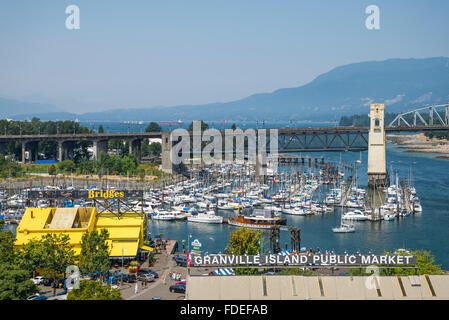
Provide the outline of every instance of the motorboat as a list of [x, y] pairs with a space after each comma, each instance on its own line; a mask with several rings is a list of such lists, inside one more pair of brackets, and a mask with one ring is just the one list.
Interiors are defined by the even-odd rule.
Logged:
[[172, 213], [165, 211], [157, 211], [152, 214], [152, 219], [156, 220], [160, 220], [171, 221], [176, 219], [175, 215]]
[[344, 214], [342, 217], [343, 220], [350, 220], [359, 221], [363, 221], [368, 219], [368, 216], [363, 213], [362, 211], [358, 210], [353, 210], [355, 211], [350, 211]]
[[334, 233], [350, 233], [355, 232], [355, 226], [353, 225], [343, 224], [343, 223], [338, 227], [331, 228]]
[[187, 221], [191, 222], [206, 223], [220, 224], [223, 223], [223, 217], [215, 215], [215, 211], [209, 210], [211, 211], [196, 212], [192, 212], [190, 216], [187, 217]]

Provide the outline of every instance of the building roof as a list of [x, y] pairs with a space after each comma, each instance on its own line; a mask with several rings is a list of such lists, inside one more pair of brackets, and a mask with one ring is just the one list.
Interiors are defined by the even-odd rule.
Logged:
[[189, 276], [187, 280], [187, 287], [186, 298], [190, 300], [261, 300], [265, 299], [276, 300], [297, 300], [320, 299], [343, 300], [400, 300], [411, 299], [415, 300], [428, 299], [445, 300], [449, 299], [449, 275], [411, 276], [383, 276], [379, 277], [349, 276], [320, 276], [272, 275], [265, 276]]
[[19, 248], [24, 244], [33, 239], [39, 239], [44, 235], [48, 233], [64, 233], [69, 235], [70, 239], [70, 243], [78, 256], [81, 250], [81, 241], [83, 234], [87, 231], [106, 229], [109, 233], [108, 244], [110, 248], [110, 257], [135, 257], [144, 240], [144, 218], [137, 214], [133, 213], [124, 213], [120, 218], [110, 213], [102, 213], [99, 216], [95, 208], [28, 208], [25, 213], [16, 231], [16, 237], [15, 246]]

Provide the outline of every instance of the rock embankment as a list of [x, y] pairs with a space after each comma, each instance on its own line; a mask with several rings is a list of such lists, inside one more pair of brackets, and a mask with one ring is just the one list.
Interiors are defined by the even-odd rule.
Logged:
[[391, 142], [396, 144], [401, 145], [400, 149], [406, 149], [407, 152], [428, 153], [442, 154], [441, 156], [437, 156], [437, 158], [445, 159], [449, 159], [449, 141], [442, 139], [437, 139], [435, 138], [431, 139], [427, 137], [423, 134], [416, 134], [414, 135], [387, 135], [386, 139]]

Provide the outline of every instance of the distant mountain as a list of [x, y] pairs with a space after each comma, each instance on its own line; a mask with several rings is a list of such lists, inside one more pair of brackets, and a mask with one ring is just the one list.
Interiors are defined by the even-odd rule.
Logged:
[[28, 118], [31, 114], [52, 113], [61, 111], [61, 109], [53, 105], [49, 104], [40, 103], [23, 101], [15, 100], [16, 99], [2, 98], [0, 96], [0, 118], [7, 118], [12, 116], [21, 114]]
[[361, 114], [368, 112], [369, 103], [385, 103], [387, 112], [396, 112], [419, 107], [426, 104], [449, 102], [449, 58], [445, 57], [423, 59], [391, 59], [383, 61], [365, 62], [357, 63], [341, 66], [319, 76], [308, 84], [299, 87], [280, 89], [270, 93], [255, 94], [240, 100], [223, 103], [214, 103], [203, 105], [187, 105], [171, 107], [156, 107], [140, 109], [120, 109], [101, 112], [92, 112], [74, 116], [82, 120], [114, 120], [118, 121], [131, 120], [192, 120], [196, 119], [209, 120], [307, 120], [332, 120], [344, 115]]

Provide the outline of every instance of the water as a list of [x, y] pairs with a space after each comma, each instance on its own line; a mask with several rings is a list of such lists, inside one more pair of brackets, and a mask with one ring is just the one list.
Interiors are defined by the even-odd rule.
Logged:
[[[313, 248], [322, 250], [332, 250], [338, 253], [357, 253], [374, 253], [379, 254], [399, 248], [418, 249], [430, 250], [436, 257], [436, 262], [446, 269], [449, 269], [449, 251], [445, 244], [449, 234], [448, 230], [449, 222], [449, 177], [448, 173], [449, 161], [432, 158], [435, 155], [410, 153], [405, 152], [388, 143], [387, 148], [387, 158], [388, 170], [393, 165], [393, 170], [398, 172], [400, 177], [408, 177], [411, 166], [415, 187], [423, 208], [423, 212], [391, 221], [372, 222], [368, 221], [355, 222], [356, 233], [341, 234], [332, 233], [332, 228], [340, 224], [340, 212], [306, 216], [281, 215], [287, 219], [287, 225], [301, 228], [301, 247]], [[192, 240], [197, 239], [203, 243], [204, 251], [211, 253], [223, 252], [229, 240], [229, 233], [237, 227], [226, 225], [214, 225], [166, 221], [151, 221], [149, 227], [152, 236], [162, 233], [168, 238], [187, 241], [190, 234]], [[367, 150], [362, 155], [362, 163], [358, 165], [359, 179], [359, 186], [366, 186], [367, 182], [366, 169]], [[341, 153], [329, 152], [322, 153], [311, 153], [312, 156], [323, 155], [327, 161], [338, 162]], [[347, 161], [353, 161], [360, 158], [360, 152], [346, 152], [341, 154], [341, 159]], [[288, 231], [281, 231], [281, 249], [285, 249], [286, 244], [290, 247], [290, 236]], [[269, 248], [269, 234], [266, 230], [262, 235], [266, 241], [265, 248]], [[228, 216], [233, 213], [219, 210], [218, 215]]]
[[[370, 252], [379, 254], [399, 248], [420, 249], [430, 250], [436, 257], [436, 261], [445, 269], [449, 269], [449, 251], [446, 244], [448, 238], [449, 214], [449, 177], [448, 173], [449, 161], [432, 158], [436, 155], [404, 152], [395, 145], [387, 144], [387, 160], [388, 170], [392, 166], [393, 170], [398, 172], [400, 177], [408, 177], [410, 168], [412, 168], [415, 187], [424, 212], [391, 221], [372, 222], [368, 221], [360, 222], [354, 222], [356, 226], [356, 233], [338, 234], [332, 232], [332, 228], [340, 223], [340, 212], [308, 216], [297, 216], [283, 215], [287, 220], [287, 225], [301, 228], [301, 247], [318, 248], [322, 250], [332, 250], [338, 253]], [[223, 252], [229, 240], [229, 233], [237, 228], [226, 224], [221, 225], [165, 221], [150, 221], [149, 228], [152, 237], [162, 232], [165, 237], [180, 240], [180, 250], [184, 239], [186, 247], [191, 234], [190, 242], [196, 239], [203, 243], [204, 251], [211, 253]], [[325, 152], [323, 153], [309, 153], [313, 156], [324, 156], [327, 161], [339, 162], [340, 155], [343, 161], [353, 161], [360, 158], [360, 152], [347, 152], [341, 153]], [[366, 168], [367, 151], [362, 153], [362, 163], [358, 165], [359, 179], [359, 185], [363, 187], [367, 184]], [[281, 231], [281, 249], [285, 249], [286, 244], [290, 246], [289, 232]], [[263, 235], [266, 240], [265, 248], [269, 247], [269, 234], [263, 230]], [[217, 213], [226, 217], [234, 214], [227, 211], [221, 211]], [[16, 226], [5, 226], [14, 231]]]

